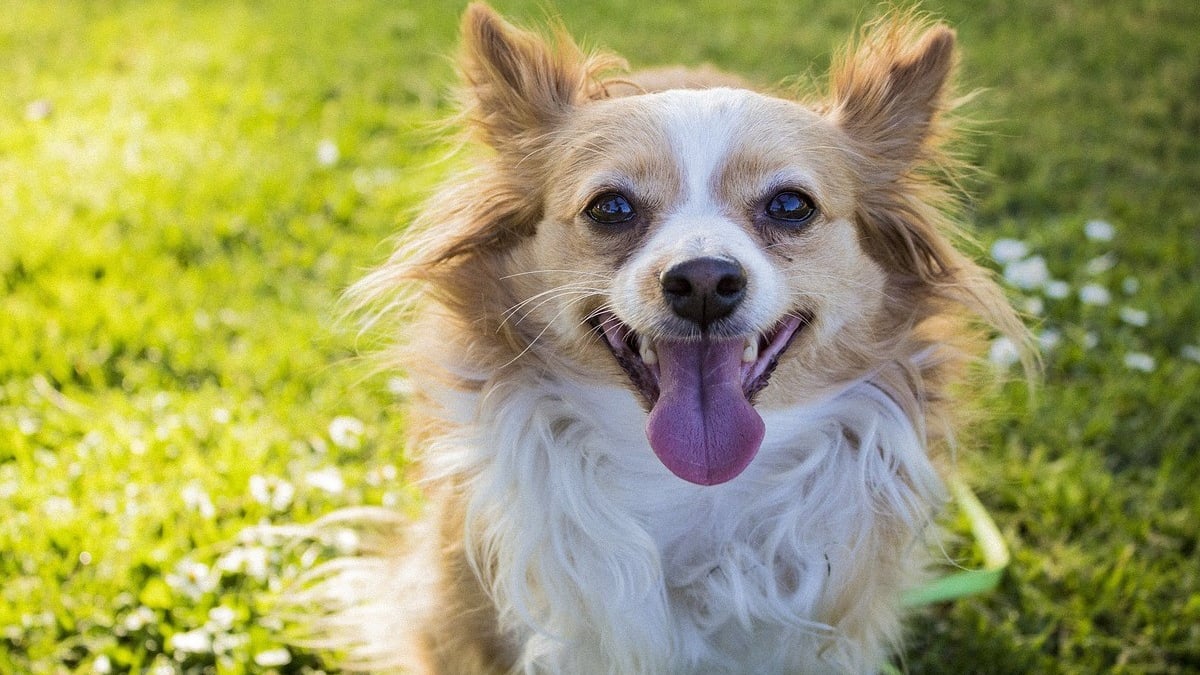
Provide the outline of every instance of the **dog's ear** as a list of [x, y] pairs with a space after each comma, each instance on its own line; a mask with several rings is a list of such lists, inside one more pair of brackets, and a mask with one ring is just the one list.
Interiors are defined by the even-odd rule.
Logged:
[[561, 27], [551, 40], [513, 26], [485, 4], [476, 2], [467, 8], [462, 21], [462, 55], [460, 59], [461, 74], [466, 88], [465, 108], [469, 122], [487, 144], [500, 149], [537, 137], [553, 126], [574, 106], [604, 95], [603, 86], [599, 79], [600, 72], [624, 65], [618, 58], [605, 55], [585, 55]]
[[954, 31], [944, 25], [936, 24], [929, 27], [917, 18], [909, 15], [883, 21], [870, 28], [859, 46], [843, 57], [832, 73], [833, 104], [831, 111], [834, 120], [876, 159], [892, 163], [900, 172], [922, 158], [922, 151], [936, 134], [940, 114], [946, 109], [948, 81], [956, 60]]
[[893, 283], [964, 306], [1021, 346], [1027, 373], [1036, 370], [1036, 353], [1027, 330], [989, 274], [950, 243], [957, 232], [949, 217], [958, 204], [951, 194], [959, 162], [944, 149], [953, 129], [947, 114], [955, 102], [950, 96], [950, 80], [956, 64], [955, 33], [943, 24], [932, 24], [912, 12], [886, 18], [869, 27], [858, 47], [848, 50], [831, 71], [832, 98], [822, 109], [848, 136], [861, 187], [855, 216], [866, 250], [890, 272]]
[[862, 185], [856, 217], [868, 252], [891, 271], [901, 283], [926, 286], [952, 283], [955, 272], [963, 267], [963, 260], [940, 231], [946, 224], [941, 212], [954, 204], [936, 170], [952, 168], [955, 161], [941, 150], [949, 131], [943, 115], [950, 106], [947, 93], [955, 59], [955, 37], [952, 30], [940, 24], [932, 25], [911, 13], [885, 19], [868, 28], [859, 46], [848, 51], [831, 72], [832, 96], [825, 114], [847, 134]]

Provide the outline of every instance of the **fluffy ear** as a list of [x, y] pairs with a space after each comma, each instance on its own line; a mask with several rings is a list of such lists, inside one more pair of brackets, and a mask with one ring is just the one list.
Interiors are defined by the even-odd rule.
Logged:
[[958, 232], [948, 217], [956, 205], [948, 188], [954, 184], [953, 170], [959, 165], [943, 148], [952, 130], [943, 116], [953, 105], [948, 96], [949, 82], [956, 61], [954, 32], [942, 24], [931, 24], [910, 13], [885, 19], [869, 29], [857, 49], [849, 50], [832, 70], [832, 99], [825, 113], [851, 138], [861, 186], [856, 216], [865, 249], [891, 273], [893, 283], [960, 305], [1021, 345], [1027, 373], [1036, 369], [1036, 350], [1030, 347], [1031, 337], [991, 276], [951, 244]]
[[950, 228], [942, 212], [954, 204], [932, 167], [949, 168], [955, 164], [941, 149], [948, 130], [943, 128], [941, 115], [948, 107], [946, 92], [955, 57], [955, 37], [953, 31], [942, 25], [931, 25], [911, 13], [874, 23], [856, 49], [848, 50], [832, 72], [832, 98], [827, 114], [849, 137], [862, 186], [857, 216], [867, 250], [903, 283], [927, 286], [953, 284], [955, 273], [967, 263], [942, 234]]
[[461, 74], [467, 89], [465, 105], [468, 120], [486, 143], [500, 149], [529, 138], [535, 138], [558, 121], [573, 106], [590, 99], [604, 96], [603, 87], [598, 78], [602, 71], [623, 65], [618, 58], [602, 55], [586, 56], [561, 28], [552, 41], [511, 25], [484, 3], [473, 3], [466, 10], [461, 24], [462, 37]]
[[939, 23], [928, 28], [918, 19], [908, 15], [876, 24], [867, 34], [857, 49], [848, 53], [834, 69], [832, 75], [833, 102], [832, 111], [835, 121], [877, 159], [888, 160], [906, 168], [923, 155], [922, 151], [937, 132], [938, 115], [947, 107], [946, 92], [949, 77], [955, 64], [955, 33], [949, 28]]

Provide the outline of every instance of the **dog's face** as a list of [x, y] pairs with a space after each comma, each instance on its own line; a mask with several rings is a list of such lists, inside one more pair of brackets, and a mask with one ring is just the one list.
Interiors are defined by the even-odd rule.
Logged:
[[936, 190], [918, 170], [936, 151], [936, 123], [953, 57], [953, 34], [944, 28], [879, 35], [834, 71], [832, 99], [815, 108], [741, 89], [683, 89], [613, 97], [597, 77], [607, 62], [587, 59], [563, 36], [555, 46], [509, 25], [478, 4], [464, 18], [464, 73], [473, 132], [496, 151], [486, 179], [489, 193], [478, 197], [467, 226], [448, 241], [438, 259], [475, 255], [478, 269], [466, 265], [460, 284], [492, 287], [476, 296], [503, 305], [492, 312], [523, 353], [549, 352], [586, 376], [631, 390], [648, 409], [647, 435], [657, 455], [672, 472], [693, 483], [716, 484], [737, 476], [750, 463], [765, 433], [757, 407], [785, 407], [811, 402], [889, 360], [906, 333], [938, 312], [939, 286], [979, 294], [959, 272], [975, 270], [936, 229]]
[[811, 398], [846, 375], [839, 343], [873, 344], [884, 305], [886, 274], [861, 246], [854, 222], [854, 179], [843, 132], [828, 120], [799, 105], [738, 89], [673, 91], [600, 101], [579, 108], [562, 127], [563, 142], [546, 151], [549, 165], [544, 214], [535, 234], [519, 249], [519, 269], [547, 272], [525, 275], [521, 297], [541, 297], [533, 314], [551, 328], [540, 338], [556, 345], [588, 345], [589, 368], [634, 389], [650, 410], [647, 433], [659, 457], [678, 475], [697, 483], [720, 483], [738, 474], [753, 457], [764, 431], [754, 405], [788, 405]]

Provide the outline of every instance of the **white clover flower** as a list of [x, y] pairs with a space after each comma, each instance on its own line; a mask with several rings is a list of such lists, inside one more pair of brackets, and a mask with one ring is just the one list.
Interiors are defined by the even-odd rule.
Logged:
[[1009, 338], [1005, 336], [1000, 336], [992, 341], [989, 350], [988, 360], [1000, 368], [1008, 368], [1020, 361], [1020, 353], [1015, 343]]
[[1095, 219], [1086, 222], [1084, 228], [1085, 235], [1090, 241], [1105, 242], [1111, 241], [1115, 235], [1115, 229], [1113, 225], [1105, 220]]
[[162, 441], [167, 440], [184, 426], [184, 422], [182, 416], [175, 414], [169, 414], [162, 418], [161, 423], [156, 426], [154, 431], [154, 435], [157, 440]]
[[334, 466], [330, 466], [323, 469], [311, 472], [306, 475], [305, 480], [308, 485], [322, 490], [331, 494], [339, 494], [343, 492], [345, 487], [344, 480], [338, 468]]
[[1140, 352], [1130, 352], [1125, 355], [1124, 360], [1124, 364], [1127, 368], [1147, 373], [1154, 372], [1156, 365], [1155, 359], [1148, 354]]
[[[312, 450], [315, 454], [324, 455], [328, 453], [329, 445], [324, 438], [317, 436], [310, 436], [307, 441], [307, 448]], [[305, 447], [301, 444], [296, 445], [297, 449]]]
[[294, 486], [290, 483], [280, 479], [274, 486], [271, 502], [272, 508], [277, 511], [284, 511], [291, 505], [295, 492]]
[[25, 120], [35, 122], [47, 119], [53, 112], [53, 105], [49, 100], [43, 99], [37, 99], [27, 104], [25, 111]]
[[1121, 320], [1130, 325], [1138, 327], [1145, 327], [1150, 321], [1149, 313], [1143, 310], [1127, 306], [1120, 308], [1119, 315]]
[[1024, 242], [1019, 240], [1008, 238], [1003, 238], [995, 241], [991, 248], [991, 257], [998, 263], [1004, 264], [1019, 261], [1029, 254], [1029, 246]]
[[229, 631], [232, 627], [236, 618], [236, 611], [228, 606], [220, 605], [209, 610], [208, 615], [208, 621], [205, 625], [205, 629], [215, 634]]
[[341, 555], [352, 555], [358, 551], [360, 543], [360, 539], [358, 535], [354, 530], [347, 528], [341, 528], [334, 534], [333, 541], [333, 545]]
[[389, 392], [393, 395], [399, 398], [404, 398], [410, 396], [413, 390], [411, 382], [408, 378], [396, 376], [388, 379], [386, 386]]
[[366, 429], [363, 422], [352, 416], [337, 416], [330, 422], [328, 430], [331, 441], [339, 447], [347, 449], [358, 449], [361, 444], [361, 438]]
[[1042, 351], [1051, 351], [1060, 344], [1062, 337], [1061, 333], [1057, 330], [1048, 328], [1042, 331], [1038, 336], [1038, 340], [1039, 346]]
[[159, 391], [151, 398], [151, 406], [156, 411], [164, 411], [172, 404], [172, 398], [171, 394], [165, 391]]
[[75, 513], [75, 506], [73, 502], [70, 498], [58, 496], [53, 496], [46, 499], [43, 503], [43, 510], [46, 515], [52, 519], [60, 521], [71, 518]]
[[242, 572], [244, 567], [244, 550], [240, 547], [235, 547], [230, 550], [219, 557], [213, 566], [224, 574], [234, 574]]
[[1050, 280], [1045, 285], [1043, 291], [1046, 297], [1058, 300], [1064, 299], [1070, 296], [1071, 292], [1071, 288], [1070, 284], [1062, 280]]
[[365, 480], [367, 484], [373, 487], [377, 487], [383, 484], [392, 482], [396, 480], [398, 473], [396, 467], [392, 464], [385, 464], [385, 465], [368, 470], [365, 476]]
[[316, 154], [316, 159], [319, 166], [327, 168], [331, 167], [337, 164], [340, 158], [340, 151], [336, 142], [330, 139], [323, 139], [317, 143]]
[[169, 586], [195, 600], [207, 593], [215, 590], [219, 581], [218, 575], [205, 564], [186, 560], [180, 562], [173, 573], [166, 575], [165, 580]]
[[232, 418], [232, 413], [227, 408], [219, 407], [212, 410], [211, 417], [214, 423], [223, 425], [228, 424]]
[[185, 97], [190, 93], [191, 88], [187, 80], [179, 75], [171, 78], [166, 82], [165, 90], [171, 97], [176, 99]]
[[1086, 262], [1085, 269], [1088, 275], [1095, 276], [1102, 274], [1109, 271], [1115, 267], [1117, 261], [1116, 256], [1111, 253], [1108, 253], [1094, 258]]
[[112, 672], [112, 664], [111, 660], [107, 655], [101, 654], [93, 662], [91, 671], [97, 675], [107, 675]]
[[1043, 299], [1039, 297], [1030, 297], [1025, 299], [1023, 306], [1023, 310], [1028, 314], [1036, 316], [1039, 316], [1043, 314], [1045, 310], [1045, 304]]
[[42, 425], [41, 421], [36, 417], [29, 414], [21, 414], [18, 418], [17, 423], [18, 431], [26, 436], [31, 436], [35, 434], [41, 429]]
[[1004, 276], [1007, 281], [1016, 287], [1023, 290], [1033, 290], [1044, 286], [1050, 279], [1049, 271], [1044, 258], [1040, 256], [1034, 256], [1027, 259], [1012, 262], [1005, 266]]
[[267, 549], [261, 546], [241, 546], [233, 548], [221, 556], [216, 563], [217, 569], [226, 574], [243, 574], [258, 580], [263, 580], [267, 577], [268, 571], [269, 554]]
[[1082, 345], [1086, 351], [1094, 348], [1099, 345], [1100, 340], [1098, 335], [1092, 331], [1088, 331], [1083, 337]]
[[1125, 294], [1131, 296], [1137, 293], [1140, 289], [1140, 282], [1138, 278], [1130, 276], [1122, 280], [1122, 289]]
[[225, 632], [213, 636], [212, 647], [212, 651], [217, 654], [226, 654], [247, 645], [250, 641], [249, 635], [242, 633], [231, 633]]
[[123, 621], [123, 625], [128, 632], [136, 632], [141, 630], [155, 621], [158, 618], [154, 611], [145, 606], [139, 606], [127, 615]]
[[266, 478], [260, 475], [256, 474], [250, 477], [249, 482], [249, 487], [250, 493], [253, 499], [261, 504], [270, 504], [271, 492]]
[[252, 498], [261, 504], [269, 506], [276, 511], [286, 510], [291, 504], [295, 491], [294, 486], [282, 479], [274, 477], [265, 477], [255, 474], [249, 479], [249, 487]]
[[170, 638], [170, 647], [176, 651], [186, 653], [201, 654], [211, 652], [212, 646], [212, 638], [203, 628], [175, 634]]
[[213, 324], [212, 317], [206, 312], [202, 310], [197, 310], [193, 316], [193, 324], [199, 331], [206, 332], [212, 328]]
[[183, 488], [182, 492], [182, 496], [185, 506], [189, 509], [200, 513], [204, 518], [211, 519], [215, 517], [215, 508], [209, 496], [198, 481], [192, 481]]
[[1200, 346], [1196, 345], [1185, 345], [1181, 350], [1181, 356], [1185, 359], [1200, 363]]
[[290, 663], [291, 659], [291, 655], [288, 649], [282, 647], [274, 649], [266, 650], [255, 654], [254, 661], [257, 665], [265, 668], [270, 667], [279, 667]]
[[1105, 287], [1097, 284], [1087, 284], [1080, 289], [1079, 294], [1080, 299], [1085, 305], [1100, 306], [1108, 305], [1111, 301], [1111, 295]]
[[256, 546], [245, 549], [245, 573], [250, 577], [259, 580], [265, 580], [268, 575], [269, 550], [260, 546]]

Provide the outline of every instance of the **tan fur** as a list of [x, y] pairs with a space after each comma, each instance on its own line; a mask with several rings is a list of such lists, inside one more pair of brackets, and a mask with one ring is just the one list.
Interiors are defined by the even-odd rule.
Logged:
[[[610, 125], [608, 99], [680, 87], [747, 86], [743, 80], [711, 70], [662, 70], [632, 77], [613, 72], [624, 63], [613, 56], [584, 54], [561, 31], [550, 41], [510, 25], [482, 4], [468, 7], [462, 25], [463, 117], [466, 133], [481, 149], [470, 174], [456, 177], [431, 201], [411, 230], [406, 247], [358, 288], [360, 303], [392, 310], [399, 295], [412, 294], [418, 318], [403, 330], [411, 338], [398, 357], [411, 376], [450, 390], [481, 391], [514, 368], [572, 371], [609, 382], [624, 382], [624, 375], [601, 345], [556, 333], [573, 329], [598, 306], [592, 298], [579, 303], [567, 318], [531, 304], [518, 313], [511, 310], [549, 286], [580, 281], [577, 275], [520, 275], [542, 263], [547, 251], [599, 276], [634, 249], [636, 240], [599, 239], [564, 227], [561, 233], [537, 233], [537, 225], [549, 216], [567, 224], [588, 196], [546, 191], [552, 175], [576, 176], [589, 161], [603, 161], [603, 149], [582, 144], [562, 155], [560, 140]], [[953, 31], [908, 14], [878, 24], [834, 65], [828, 97], [810, 102], [812, 124], [834, 125], [837, 138], [798, 135], [806, 146], [837, 145], [848, 151], [815, 156], [832, 188], [822, 197], [830, 216], [845, 216], [869, 259], [844, 286], [869, 286], [887, 280], [879, 309], [851, 318], [834, 344], [806, 341], [793, 348], [761, 398], [767, 408], [793, 402], [798, 391], [815, 398], [878, 364], [890, 364], [880, 376], [913, 418], [929, 421], [934, 442], [954, 421], [944, 402], [946, 388], [958, 378], [980, 322], [1024, 342], [1026, 331], [989, 275], [953, 246], [952, 200], [936, 169], [954, 165], [943, 149], [948, 138], [949, 80], [955, 64]], [[491, 602], [464, 550], [464, 505], [460, 477], [440, 477], [429, 486], [431, 499], [443, 500], [437, 613], [421, 628], [429, 673], [505, 673], [515, 659], [511, 637], [499, 634]], [[768, 243], [801, 273], [808, 265], [839, 267], [853, 251], [832, 233]], [[827, 598], [818, 617], [855, 638], [872, 622], [876, 609], [858, 599], [886, 594], [866, 593]], [[418, 452], [456, 423], [433, 397], [420, 393], [412, 405], [410, 445]], [[903, 537], [882, 532], [872, 550], [881, 552], [846, 571], [865, 587], [895, 583], [882, 572], [907, 553]], [[662, 201], [669, 200], [680, 179], [663, 173], [654, 160], [657, 138], [647, 137], [645, 158], [628, 157], [626, 169], [660, 188]], [[736, 159], [722, 184], [732, 195], [750, 191], [738, 182], [772, 167], [771, 156], [749, 152]], [[922, 372], [900, 366], [932, 346], [941, 346]], [[476, 364], [471, 373], [447, 365]]]
[[[465, 540], [462, 518], [451, 516], [442, 520], [440, 533], [443, 575], [437, 594], [441, 602], [437, 616], [441, 623], [432, 623], [422, 632], [425, 655], [430, 672], [472, 674], [505, 673], [515, 657], [498, 630], [490, 601], [463, 548]], [[450, 495], [448, 513], [462, 513], [460, 499]]]

